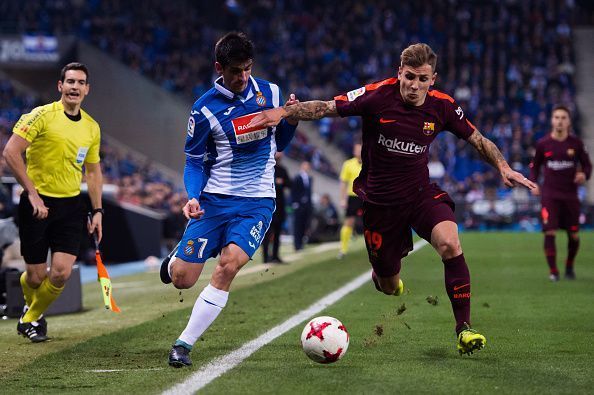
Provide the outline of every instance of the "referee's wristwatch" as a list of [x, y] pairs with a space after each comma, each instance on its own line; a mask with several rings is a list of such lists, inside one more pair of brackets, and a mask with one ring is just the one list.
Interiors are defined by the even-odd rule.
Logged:
[[102, 208], [96, 208], [92, 210], [92, 214], [93, 216], [97, 213], [101, 213], [103, 216], [105, 212], [106, 211]]

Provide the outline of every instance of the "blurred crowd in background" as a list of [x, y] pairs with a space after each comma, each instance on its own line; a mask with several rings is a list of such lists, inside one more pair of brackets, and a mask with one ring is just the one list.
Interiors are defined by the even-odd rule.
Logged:
[[[189, 103], [213, 86], [213, 45], [223, 31], [242, 30], [255, 42], [257, 50], [255, 75], [278, 82], [285, 94], [296, 93], [300, 100], [317, 99], [330, 100], [334, 95], [395, 75], [401, 50], [413, 42], [427, 42], [439, 56], [437, 88], [453, 96], [476, 127], [496, 143], [514, 169], [527, 174], [535, 142], [550, 130], [549, 116], [552, 105], [563, 103], [572, 110], [575, 130], [579, 135], [579, 113], [575, 103], [575, 56], [572, 44], [572, 27], [579, 10], [572, 0], [487, 1], [355, 1], [271, 0], [210, 2], [146, 0], [141, 4], [120, 0], [80, 0], [40, 1], [26, 0], [22, 2], [2, 2], [0, 12], [19, 17], [0, 27], [4, 32], [29, 33], [73, 34], [105, 51], [167, 90], [187, 97]], [[497, 227], [517, 223], [523, 230], [537, 227], [535, 202], [526, 191], [505, 189], [493, 169], [480, 160], [476, 152], [448, 133], [444, 133], [432, 144], [429, 165], [431, 177], [451, 193], [456, 201], [473, 208], [463, 213], [463, 225], [469, 228]], [[120, 200], [167, 212], [185, 200], [184, 194], [147, 162], [137, 159], [106, 143], [101, 150], [106, 181], [118, 185]], [[0, 80], [0, 144], [4, 144], [20, 114], [41, 103], [37, 98], [16, 93], [9, 82]], [[350, 156], [354, 136], [362, 129], [359, 118], [323, 119], [315, 124], [320, 136]], [[315, 170], [336, 177], [337, 172], [325, 156], [323, 148], [313, 144], [299, 131], [286, 153], [291, 158], [310, 162]], [[510, 216], [506, 200], [514, 200], [514, 213]], [[488, 207], [479, 207], [485, 201], [494, 202]], [[1, 164], [2, 175], [7, 168]]]

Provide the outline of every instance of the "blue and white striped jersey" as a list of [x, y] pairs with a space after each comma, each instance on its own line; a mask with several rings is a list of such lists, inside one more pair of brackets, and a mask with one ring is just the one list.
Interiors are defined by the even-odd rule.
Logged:
[[276, 127], [258, 130], [246, 127], [252, 117], [261, 111], [281, 105], [282, 96], [278, 86], [267, 81], [251, 77], [243, 97], [230, 91], [223, 86], [221, 77], [215, 81], [214, 86], [196, 101], [192, 108], [188, 123], [185, 151], [186, 155], [186, 169], [184, 173], [184, 179], [189, 198], [198, 198], [202, 191], [212, 193], [244, 197], [275, 197], [274, 177], [275, 153], [284, 149], [295, 133], [295, 126], [291, 126], [284, 120]]

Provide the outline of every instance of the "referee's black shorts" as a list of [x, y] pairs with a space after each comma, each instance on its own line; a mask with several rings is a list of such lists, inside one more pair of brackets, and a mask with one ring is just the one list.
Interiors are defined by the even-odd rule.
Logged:
[[345, 214], [346, 217], [350, 217], [361, 216], [363, 211], [362, 206], [362, 200], [357, 196], [349, 196], [348, 195], [347, 206]]
[[46, 206], [49, 210], [46, 218], [41, 220], [33, 217], [33, 209], [28, 198], [27, 192], [22, 192], [20, 199], [18, 211], [19, 219], [19, 234], [21, 242], [21, 252], [27, 264], [39, 264], [47, 262], [48, 248], [53, 252], [62, 252], [77, 256], [79, 252], [85, 221], [85, 205], [81, 196], [58, 198], [40, 195]]

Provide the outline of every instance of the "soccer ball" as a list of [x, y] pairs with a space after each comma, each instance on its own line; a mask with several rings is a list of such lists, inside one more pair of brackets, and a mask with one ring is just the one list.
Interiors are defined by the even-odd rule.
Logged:
[[349, 335], [347, 330], [341, 322], [335, 318], [327, 316], [321, 316], [313, 319], [306, 324], [301, 335], [301, 344], [306, 355], [315, 362], [326, 364], [335, 362], [343, 357], [348, 348], [349, 342]]

